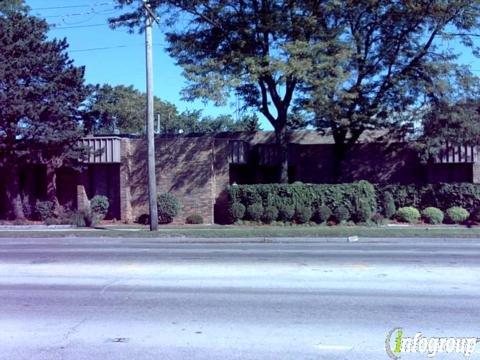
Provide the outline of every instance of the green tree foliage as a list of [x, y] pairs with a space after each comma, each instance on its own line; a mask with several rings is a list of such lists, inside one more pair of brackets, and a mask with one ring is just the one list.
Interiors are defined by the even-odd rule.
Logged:
[[453, 39], [476, 52], [473, 39], [478, 36], [480, 7], [478, 1], [464, 0], [441, 1], [427, 0], [411, 1], [367, 0], [334, 1], [337, 12], [335, 16], [343, 35], [337, 40], [344, 46], [338, 46], [344, 53], [334, 50], [326, 56], [337, 56], [338, 63], [336, 67], [325, 66], [316, 74], [310, 78], [311, 84], [307, 90], [305, 103], [316, 113], [317, 126], [331, 131], [335, 141], [337, 170], [339, 176], [341, 162], [365, 130], [401, 127], [404, 120], [403, 113], [421, 109], [425, 104], [462, 91], [466, 84], [479, 83], [468, 68], [455, 63], [459, 56], [448, 43]]
[[42, 163], [47, 165], [48, 200], [57, 204], [55, 173], [55, 169], [81, 157], [82, 149], [75, 147], [82, 134], [79, 124], [80, 118], [80, 106], [88, 94], [88, 90], [84, 85], [84, 67], [75, 67], [65, 51], [68, 47], [66, 40], [47, 40], [48, 25], [45, 21], [19, 12], [13, 12], [0, 17], [0, 164], [6, 177], [7, 197], [13, 216], [24, 219], [18, 174], [20, 165], [31, 162]]
[[[87, 103], [87, 110], [84, 117], [85, 132], [97, 134], [110, 134], [114, 133], [137, 134], [144, 133], [145, 125], [146, 95], [132, 86], [113, 86], [105, 84], [101, 86], [95, 86]], [[156, 116], [160, 116], [160, 133], [166, 134], [187, 133], [213, 133], [225, 131], [253, 131], [259, 129], [259, 119], [254, 115], [247, 115], [237, 121], [228, 115], [222, 115], [215, 117], [202, 117], [201, 110], [179, 112], [175, 105], [154, 97], [155, 126], [158, 131]]]
[[28, 9], [28, 8], [25, 4], [24, 0], [0, 0], [0, 16], [5, 16], [17, 12], [25, 13]]
[[[327, 0], [323, 1], [251, 0], [236, 2], [220, 0], [150, 0], [151, 7], [166, 16], [172, 30], [167, 36], [170, 53], [184, 69], [189, 85], [185, 90], [186, 97], [210, 99], [220, 103], [233, 93], [242, 97], [245, 105], [256, 107], [273, 124], [281, 150], [281, 181], [286, 183], [288, 166], [286, 157], [288, 118], [293, 104], [315, 113], [316, 125], [331, 132], [335, 141], [336, 174], [340, 176], [342, 161], [364, 132], [371, 129], [397, 128], [402, 125], [403, 113], [422, 106], [426, 103], [458, 91], [458, 86], [475, 80], [470, 70], [455, 63], [459, 56], [446, 43], [453, 39], [477, 52], [473, 40], [478, 35], [479, 1], [463, 0], [439, 1], [434, 0], [404, 1], [376, 0]], [[132, 29], [141, 27], [143, 14], [141, 8], [114, 19]], [[132, 0], [117, 0], [121, 7], [131, 5]], [[177, 26], [179, 17], [184, 19], [181, 27]]]
[[423, 118], [423, 125], [422, 134], [416, 144], [420, 151], [422, 158], [426, 160], [439, 155], [446, 149], [446, 145], [452, 146], [465, 145], [477, 145], [480, 140], [480, 101], [468, 100], [452, 104], [443, 101], [436, 104], [429, 109]]
[[[335, 11], [328, 2], [279, 0], [273, 1], [262, 0], [233, 2], [220, 0], [181, 1], [171, 0], [150, 0], [150, 8], [167, 16], [167, 23], [171, 25], [171, 31], [166, 35], [170, 45], [168, 51], [182, 67], [189, 84], [183, 93], [187, 99], [209, 99], [220, 105], [234, 94], [243, 100], [244, 106], [257, 108], [273, 126], [279, 148], [280, 173], [278, 178], [282, 182], [288, 182], [287, 138], [288, 118], [297, 89], [319, 67], [336, 60], [332, 57], [326, 58], [322, 55], [326, 48], [336, 48], [335, 39], [341, 35], [334, 30], [337, 21], [330, 16]], [[143, 10], [138, 8], [111, 21], [112, 26], [126, 25], [131, 29], [142, 28]], [[117, 0], [121, 8], [132, 5], [132, 0]], [[317, 65], [312, 59], [324, 59], [321, 65]], [[177, 26], [178, 18], [182, 18], [182, 27]]]

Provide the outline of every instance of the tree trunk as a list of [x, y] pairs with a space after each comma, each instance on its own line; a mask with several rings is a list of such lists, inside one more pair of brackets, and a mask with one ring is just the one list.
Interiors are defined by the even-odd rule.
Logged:
[[19, 175], [19, 170], [17, 165], [12, 164], [5, 167], [5, 182], [6, 194], [7, 202], [9, 206], [8, 213], [8, 217], [18, 220], [25, 220], [25, 215], [23, 210], [23, 206], [21, 194]]
[[346, 157], [348, 151], [347, 146], [345, 143], [341, 142], [335, 142], [334, 147], [334, 152], [333, 175], [333, 181], [336, 183], [341, 183], [343, 179], [342, 178], [344, 174], [343, 171], [343, 163]]
[[53, 203], [56, 212], [59, 208], [59, 203], [57, 195], [56, 169], [51, 162], [48, 162], [46, 166], [47, 194], [47, 199]]
[[279, 183], [289, 183], [288, 169], [289, 165], [288, 160], [288, 143], [286, 127], [275, 128], [276, 141], [278, 149], [279, 165], [279, 180], [278, 178]]

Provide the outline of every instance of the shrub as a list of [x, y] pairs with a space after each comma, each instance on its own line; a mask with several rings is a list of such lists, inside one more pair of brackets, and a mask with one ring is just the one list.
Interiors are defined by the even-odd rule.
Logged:
[[263, 215], [264, 211], [263, 205], [259, 203], [255, 203], [253, 204], [248, 206], [246, 211], [249, 219], [255, 221], [260, 221]]
[[54, 218], [54, 208], [55, 206], [53, 202], [49, 201], [37, 201], [36, 206], [36, 212], [40, 220], [44, 221], [48, 219]]
[[90, 201], [90, 208], [91, 210], [93, 215], [99, 220], [103, 220], [107, 214], [108, 213], [109, 205], [109, 201], [107, 197], [105, 196], [99, 195], [95, 195]]
[[307, 223], [311, 220], [313, 213], [311, 207], [309, 206], [303, 205], [305, 206], [301, 206], [297, 207], [295, 214], [295, 217], [298, 223], [302, 224]]
[[470, 218], [473, 222], [478, 223], [480, 222], [480, 207], [476, 207], [471, 213]]
[[373, 215], [373, 211], [372, 210], [368, 204], [364, 199], [359, 199], [357, 202], [356, 210], [354, 214], [354, 218], [355, 222], [364, 223], [370, 221]]
[[[376, 211], [377, 205], [375, 189], [372, 184], [365, 181], [348, 184], [305, 184], [301, 183], [287, 184], [272, 184], [240, 185], [230, 186], [227, 191], [230, 202], [240, 202], [246, 206], [256, 203], [260, 203], [265, 207], [272, 205], [277, 207], [280, 213], [280, 219], [283, 220], [282, 213], [282, 208], [292, 206], [293, 210], [300, 206], [309, 206], [313, 209], [317, 208], [320, 204], [327, 206], [331, 209], [341, 206], [345, 207], [352, 213], [355, 209], [355, 201], [362, 198], [374, 213]], [[291, 216], [285, 216], [285, 221], [291, 221]]]
[[332, 215], [332, 212], [328, 206], [322, 205], [316, 209], [314, 216], [314, 220], [318, 223], [324, 223], [328, 221]]
[[274, 206], [267, 206], [264, 211], [263, 217], [263, 221], [266, 223], [270, 223], [277, 220], [279, 213], [278, 209]]
[[48, 218], [44, 220], [45, 225], [49, 226], [54, 225], [60, 225], [60, 224], [59, 220], [53, 217], [49, 218]]
[[402, 222], [413, 223], [417, 223], [420, 218], [420, 214], [418, 210], [414, 207], [409, 206], [411, 207], [403, 207], [398, 209], [396, 215], [397, 219]]
[[480, 206], [480, 184], [462, 183], [439, 183], [437, 184], [415, 185], [401, 185], [397, 184], [383, 185], [376, 185], [376, 193], [380, 196], [388, 192], [392, 194], [396, 207], [412, 206], [418, 208], [436, 207], [440, 209], [446, 209], [453, 206], [459, 206], [471, 211]]
[[335, 209], [334, 214], [333, 214], [338, 223], [342, 223], [347, 221], [350, 220], [350, 216], [351, 216], [350, 212], [348, 208], [344, 206], [339, 206]]
[[292, 221], [293, 218], [295, 214], [295, 208], [291, 205], [287, 204], [283, 204], [278, 206], [278, 212], [279, 210], [278, 218], [280, 221], [287, 222]]
[[385, 220], [385, 217], [381, 214], [379, 213], [375, 213], [372, 217], [372, 219], [371, 219], [375, 224], [379, 226], [380, 225], [384, 224]]
[[468, 219], [470, 215], [470, 213], [465, 209], [461, 207], [455, 206], [446, 210], [446, 217], [449, 223], [462, 223]]
[[232, 218], [233, 222], [236, 222], [244, 218], [246, 210], [245, 206], [241, 203], [237, 202], [233, 202], [235, 203], [232, 203], [229, 210], [230, 216]]
[[201, 215], [197, 214], [192, 214], [188, 216], [187, 215], [186, 222], [188, 224], [203, 224], [204, 222], [203, 218]]
[[180, 204], [175, 196], [169, 193], [159, 194], [157, 199], [157, 203], [159, 222], [162, 224], [166, 224], [171, 223], [176, 216], [177, 216], [180, 209]]
[[143, 214], [138, 217], [137, 222], [140, 224], [146, 225], [150, 224], [150, 215], [148, 214]]
[[383, 195], [383, 201], [382, 205], [383, 209], [383, 213], [386, 218], [391, 219], [395, 214], [397, 209], [396, 208], [393, 196], [390, 192], [386, 191]]
[[443, 222], [444, 218], [444, 214], [440, 209], [433, 207], [428, 207], [422, 211], [421, 215], [425, 222], [429, 224], [440, 224]]

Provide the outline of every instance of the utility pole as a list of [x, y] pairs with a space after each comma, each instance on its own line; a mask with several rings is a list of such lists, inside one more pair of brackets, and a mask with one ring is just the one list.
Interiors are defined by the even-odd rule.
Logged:
[[146, 60], [146, 81], [147, 103], [147, 117], [146, 121], [148, 150], [148, 189], [149, 203], [150, 225], [150, 231], [158, 231], [158, 226], [157, 193], [156, 186], [155, 146], [154, 137], [154, 108], [153, 85], [153, 65], [152, 42], [152, 23], [156, 18], [149, 6], [148, 0], [143, 0], [143, 5], [145, 12], [145, 38]]

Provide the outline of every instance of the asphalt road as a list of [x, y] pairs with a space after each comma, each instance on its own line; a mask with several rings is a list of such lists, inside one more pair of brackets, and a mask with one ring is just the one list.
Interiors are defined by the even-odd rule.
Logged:
[[[420, 330], [425, 336], [480, 336], [480, 240], [403, 240], [348, 243], [224, 243], [196, 244], [147, 239], [0, 239], [0, 358], [9, 360], [56, 359], [243, 359], [386, 359], [385, 340], [390, 329], [402, 327], [406, 336], [412, 336]], [[461, 354], [439, 354], [437, 359], [465, 359]], [[426, 355], [402, 354], [402, 359], [427, 359]], [[480, 359], [480, 344], [470, 359]]]

